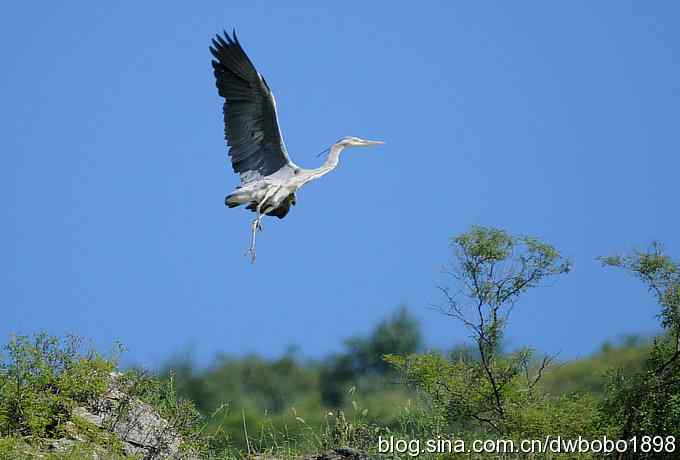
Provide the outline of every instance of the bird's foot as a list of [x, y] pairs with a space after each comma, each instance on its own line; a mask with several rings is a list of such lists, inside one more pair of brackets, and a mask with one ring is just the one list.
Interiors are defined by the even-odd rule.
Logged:
[[244, 256], [250, 257], [252, 265], [253, 264], [254, 264], [256, 260], [256, 252], [254, 247], [250, 247], [245, 253]]

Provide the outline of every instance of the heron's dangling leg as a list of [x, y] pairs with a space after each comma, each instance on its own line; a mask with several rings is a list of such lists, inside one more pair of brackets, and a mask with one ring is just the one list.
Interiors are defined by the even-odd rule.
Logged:
[[251, 237], [250, 244], [249, 248], [245, 254], [246, 256], [250, 256], [252, 264], [256, 259], [256, 236], [258, 225], [258, 221], [256, 218], [251, 224]]
[[273, 187], [267, 191], [264, 197], [257, 206], [256, 211], [257, 217], [253, 221], [251, 225], [251, 239], [250, 246], [248, 250], [245, 255], [249, 255], [251, 258], [251, 262], [255, 264], [256, 256], [256, 235], [258, 230], [262, 231], [261, 221], [265, 214], [262, 211], [263, 208], [268, 200], [278, 191], [278, 187]]
[[251, 226], [251, 239], [249, 248], [245, 255], [250, 256], [251, 258], [251, 262], [254, 263], [256, 259], [256, 235], [258, 230], [262, 231], [261, 221], [265, 214], [260, 213], [260, 206], [258, 206], [257, 211], [257, 217], [252, 221]]

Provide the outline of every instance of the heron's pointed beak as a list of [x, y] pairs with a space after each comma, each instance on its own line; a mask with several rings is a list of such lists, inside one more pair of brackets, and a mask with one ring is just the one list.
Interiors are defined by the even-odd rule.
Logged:
[[365, 145], [381, 145], [386, 143], [383, 141], [365, 140]]

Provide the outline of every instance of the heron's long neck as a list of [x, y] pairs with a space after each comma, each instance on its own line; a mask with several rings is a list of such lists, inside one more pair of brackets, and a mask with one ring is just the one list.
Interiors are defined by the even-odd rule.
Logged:
[[327, 159], [321, 167], [316, 170], [323, 171], [323, 175], [324, 174], [332, 170], [338, 165], [340, 154], [344, 150], [345, 146], [340, 144], [333, 144], [330, 149]]
[[318, 168], [311, 170], [312, 173], [310, 179], [312, 180], [321, 177], [336, 168], [338, 164], [340, 155], [343, 150], [344, 150], [345, 146], [340, 144], [333, 144], [330, 149], [329, 153], [325, 162]]

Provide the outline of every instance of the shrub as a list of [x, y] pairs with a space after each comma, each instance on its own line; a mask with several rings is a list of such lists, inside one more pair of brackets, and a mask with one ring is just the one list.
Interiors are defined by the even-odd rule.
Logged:
[[86, 404], [104, 393], [107, 388], [110, 374], [116, 367], [116, 359], [104, 357], [92, 350], [82, 351], [82, 341], [74, 337], [67, 337], [64, 341], [44, 334], [38, 334], [32, 339], [26, 336], [13, 336], [5, 347], [0, 372], [0, 435], [5, 436], [15, 435], [22, 436], [49, 437], [55, 434], [59, 426], [69, 418], [70, 411], [77, 403]]

